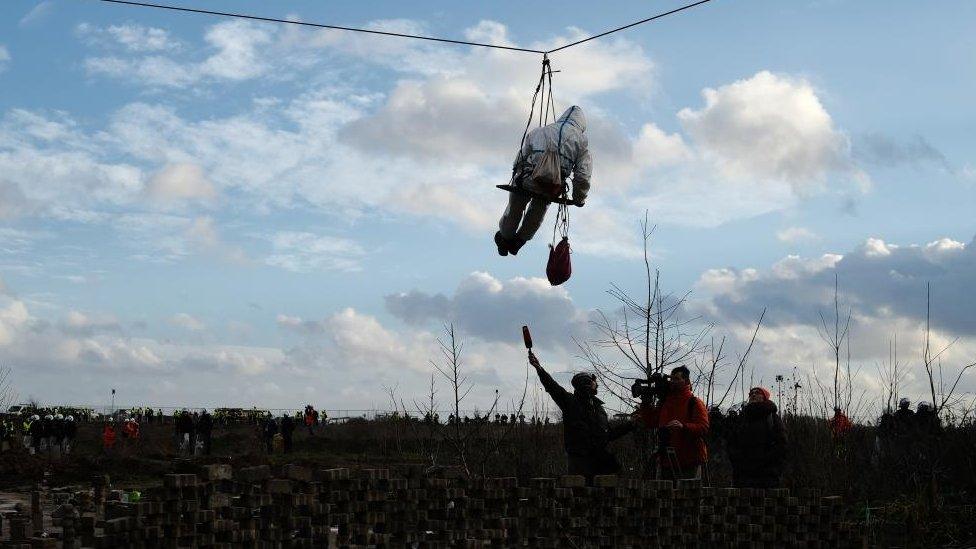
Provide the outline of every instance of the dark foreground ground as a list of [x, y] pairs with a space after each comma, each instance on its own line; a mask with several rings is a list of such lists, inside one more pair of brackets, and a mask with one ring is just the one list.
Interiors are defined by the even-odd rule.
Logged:
[[[109, 454], [101, 449], [100, 425], [81, 425], [75, 449], [70, 456], [30, 456], [17, 448], [0, 455], [0, 513], [17, 501], [26, 502], [32, 489], [41, 482], [50, 490], [60, 487], [89, 490], [94, 477], [109, 477], [112, 489], [150, 490], [162, 484], [165, 474], [197, 472], [203, 464], [227, 464], [235, 470], [267, 464], [276, 472], [289, 463], [314, 470], [346, 468], [353, 472], [385, 468], [395, 478], [416, 479], [430, 476], [513, 477], [526, 484], [534, 478], [556, 478], [565, 473], [559, 425], [490, 425], [458, 429], [392, 419], [319, 427], [312, 436], [304, 428], [296, 431], [293, 453], [267, 455], [255, 426], [216, 427], [211, 456], [179, 456], [175, 449], [172, 425], [144, 425], [139, 441], [123, 441]], [[962, 447], [965, 441], [958, 432], [926, 447], [929, 451], [898, 453], [882, 450], [869, 429], [854, 430], [847, 440], [835, 441], [815, 423], [793, 422], [790, 426], [791, 458], [784, 485], [794, 493], [811, 488], [823, 495], [838, 495], [838, 520], [859, 526], [869, 546], [898, 547], [976, 547], [976, 510], [973, 506], [972, 446]], [[614, 446], [624, 465], [623, 477], [638, 479], [646, 472], [646, 441], [628, 437]], [[717, 489], [729, 487], [729, 468], [719, 440], [711, 441], [710, 486]]]

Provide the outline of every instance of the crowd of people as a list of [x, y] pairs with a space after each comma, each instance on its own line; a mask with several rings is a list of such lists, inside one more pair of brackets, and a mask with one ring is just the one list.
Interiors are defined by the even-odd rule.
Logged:
[[[597, 377], [590, 373], [577, 373], [571, 380], [572, 392], [560, 386], [541, 365], [537, 357], [530, 350], [529, 359], [546, 391], [562, 413], [564, 445], [569, 473], [592, 477], [596, 475], [618, 473], [621, 466], [609, 448], [610, 442], [636, 430], [652, 431], [658, 443], [649, 460], [654, 477], [665, 479], [693, 479], [706, 477], [709, 458], [707, 440], [715, 441], [727, 453], [735, 487], [773, 488], [781, 486], [787, 463], [787, 429], [769, 390], [763, 387], [753, 387], [742, 407], [724, 415], [718, 407], [707, 409], [702, 400], [693, 395], [689, 371], [684, 365], [673, 368], [645, 401], [623, 422], [611, 422], [599, 397]], [[913, 446], [912, 442], [932, 435], [942, 429], [937, 413], [929, 403], [919, 403], [917, 412], [911, 411], [909, 399], [901, 399], [898, 410], [881, 416], [876, 433], [882, 457], [896, 455]], [[826, 423], [830, 435], [839, 445], [855, 425], [839, 407]]]
[[[20, 443], [33, 455], [45, 453], [63, 455], [70, 453], [77, 434], [77, 421], [73, 414], [66, 415], [57, 410], [31, 410], [29, 414], [6, 417], [0, 420], [0, 442], [3, 450], [9, 450], [13, 445]], [[33, 412], [54, 412], [42, 415]]]
[[[730, 462], [735, 486], [765, 488], [780, 486], [786, 469], [788, 437], [781, 414], [768, 389], [756, 386], [749, 391], [747, 403], [723, 413], [716, 405], [706, 409], [705, 402], [693, 395], [687, 367], [675, 366], [652, 398], [645, 399], [634, 413], [617, 422], [612, 422], [598, 396], [597, 376], [580, 372], [571, 379], [572, 391], [559, 386], [530, 351], [529, 359], [545, 389], [562, 414], [564, 446], [569, 473], [592, 476], [619, 472], [620, 464], [609, 448], [610, 442], [636, 430], [652, 431], [658, 443], [648, 460], [655, 477], [669, 479], [701, 478], [708, 475], [709, 443], [724, 452]], [[295, 429], [306, 428], [310, 437], [316, 435], [317, 428], [328, 420], [328, 415], [309, 404], [304, 409], [275, 416], [270, 411], [221, 408], [213, 412], [182, 409], [166, 417], [159, 408], [143, 407], [120, 410], [103, 418], [101, 443], [105, 453], [140, 444], [142, 425], [173, 423], [173, 449], [183, 456], [211, 455], [215, 426], [252, 425], [266, 454], [293, 452]], [[80, 423], [93, 421], [99, 416], [86, 409], [33, 408], [0, 417], [0, 442], [4, 451], [20, 444], [34, 455], [66, 455], [72, 452]], [[922, 401], [913, 412], [910, 400], [902, 398], [897, 409], [881, 416], [876, 430], [878, 459], [901, 458], [914, 443], [936, 433], [942, 428], [935, 408]], [[497, 413], [458, 417], [449, 414], [446, 424], [548, 425], [549, 418]], [[825, 424], [834, 440], [844, 439], [855, 426], [839, 407]], [[440, 425], [440, 416], [434, 412], [411, 420]]]

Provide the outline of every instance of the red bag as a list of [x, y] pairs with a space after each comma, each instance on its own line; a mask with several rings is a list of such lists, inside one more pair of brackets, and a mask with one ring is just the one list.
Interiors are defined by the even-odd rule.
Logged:
[[546, 271], [547, 277], [552, 286], [557, 286], [569, 280], [572, 270], [570, 257], [571, 251], [567, 236], [563, 236], [560, 242], [554, 248], [550, 243], [550, 251]]

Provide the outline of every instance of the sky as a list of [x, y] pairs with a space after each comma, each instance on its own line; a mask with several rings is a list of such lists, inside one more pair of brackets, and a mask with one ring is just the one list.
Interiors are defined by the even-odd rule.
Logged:
[[[976, 92], [976, 5], [959, 0], [939, 3], [821, 0], [788, 2], [719, 0], [552, 55], [556, 109], [578, 104], [586, 114], [595, 175], [587, 205], [569, 212], [574, 277], [562, 287], [550, 287], [544, 273], [554, 211], [518, 257], [498, 257], [491, 239], [508, 196], [493, 186], [507, 181], [540, 67], [541, 56], [77, 0], [9, 0], [0, 7], [0, 365], [10, 368], [16, 400], [98, 405], [116, 398], [131, 405], [301, 407], [306, 401], [327, 409], [389, 408], [391, 391], [408, 404], [426, 394], [446, 324], [456, 325], [472, 390], [468, 408], [519, 398], [528, 372], [518, 327], [531, 324], [541, 360], [562, 379], [587, 366], [576, 343], [599, 340], [593, 319], [619, 319], [620, 303], [607, 293], [614, 285], [638, 294], [645, 283], [640, 221], [657, 226], [648, 246], [666, 291], [689, 296], [682, 313], [714, 326], [710, 335], [727, 338], [726, 382], [763, 309], [767, 311], [749, 362], [751, 380], [769, 386], [777, 374], [830, 377], [833, 354], [820, 336], [821, 313], [832, 315], [835, 277], [841, 308], [851, 311], [852, 384], [877, 406], [894, 341], [902, 374], [900, 395], [930, 400], [921, 359], [928, 283], [931, 289], [931, 335], [947, 381], [976, 358], [973, 282], [976, 278], [976, 113], [970, 103]], [[466, 5], [438, 1], [343, 3], [212, 0], [196, 7], [282, 18], [546, 49], [682, 5], [677, 2], [564, 3], [565, 9], [505, 1]], [[976, 383], [964, 376], [956, 395], [976, 390]], [[434, 386], [445, 404], [449, 387], [438, 378]]]

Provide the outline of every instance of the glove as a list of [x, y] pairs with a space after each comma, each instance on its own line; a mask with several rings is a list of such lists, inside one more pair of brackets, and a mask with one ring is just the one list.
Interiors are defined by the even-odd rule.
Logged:
[[574, 205], [581, 208], [585, 205], [585, 201], [583, 200], [574, 200]]

